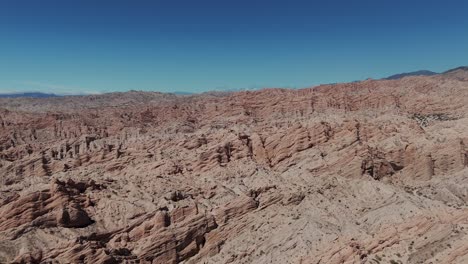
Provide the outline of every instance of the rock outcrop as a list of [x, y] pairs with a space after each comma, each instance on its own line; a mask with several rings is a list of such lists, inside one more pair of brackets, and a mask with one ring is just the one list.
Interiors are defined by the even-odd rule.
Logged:
[[277, 89], [182, 96], [137, 92], [77, 97], [33, 99], [21, 98], [0, 100], [0, 263], [432, 263], [466, 263], [468, 259], [468, 85], [463, 68], [440, 75], [407, 77], [395, 80], [370, 80], [295, 90]]

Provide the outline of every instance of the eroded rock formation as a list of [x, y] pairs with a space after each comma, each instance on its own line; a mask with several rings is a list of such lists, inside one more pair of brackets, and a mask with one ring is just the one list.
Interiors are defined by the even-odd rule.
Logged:
[[443, 75], [329, 85], [300, 90], [270, 89], [232, 93], [211, 93], [183, 97], [154, 93], [133, 92], [68, 98], [28, 99], [0, 99], [0, 263], [374, 263], [468, 263], [468, 84], [465, 72], [461, 69]]

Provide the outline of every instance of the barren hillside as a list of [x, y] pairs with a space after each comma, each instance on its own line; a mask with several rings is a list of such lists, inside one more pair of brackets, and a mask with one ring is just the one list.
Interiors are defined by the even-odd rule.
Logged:
[[468, 72], [461, 68], [441, 75], [410, 77], [397, 80], [371, 80], [296, 90], [277, 89], [219, 94], [184, 96], [138, 92], [42, 99], [0, 99], [0, 263], [354, 263], [468, 263]]

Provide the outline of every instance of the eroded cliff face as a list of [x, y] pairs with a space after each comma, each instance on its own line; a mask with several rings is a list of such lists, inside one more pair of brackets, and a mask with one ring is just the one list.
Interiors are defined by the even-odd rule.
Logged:
[[136, 92], [85, 97], [42, 99], [0, 99], [0, 263], [337, 263], [468, 263], [468, 82], [459, 73], [428, 77], [411, 77], [393, 81], [368, 81], [298, 90], [271, 89], [225, 94], [208, 94], [186, 97]]

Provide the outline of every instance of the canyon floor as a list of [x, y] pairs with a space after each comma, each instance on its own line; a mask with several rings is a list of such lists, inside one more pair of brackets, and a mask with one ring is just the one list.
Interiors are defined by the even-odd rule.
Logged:
[[0, 99], [0, 263], [321, 263], [468, 263], [468, 70], [460, 69], [443, 74], [411, 77], [395, 80], [370, 80], [295, 90], [275, 89], [184, 96], [136, 91], [98, 95], [33, 99], [29, 98]]

